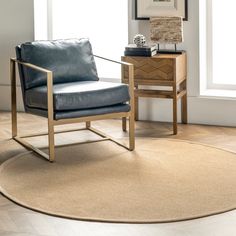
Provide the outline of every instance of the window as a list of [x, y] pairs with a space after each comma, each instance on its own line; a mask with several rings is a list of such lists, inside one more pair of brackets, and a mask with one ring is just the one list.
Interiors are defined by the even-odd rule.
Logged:
[[233, 45], [236, 40], [236, 30], [235, 26], [236, 16], [235, 12], [236, 6], [236, 0], [226, 0], [223, 2], [219, 0], [200, 0], [200, 15], [199, 13], [200, 21], [200, 52], [201, 86], [202, 89], [213, 89], [232, 90], [236, 89], [235, 62], [234, 55], [236, 55], [236, 47]]
[[[79, 38], [89, 38], [92, 45], [94, 54], [114, 59], [119, 61], [125, 46], [128, 42], [128, 0], [122, 0], [121, 1], [113, 0], [83, 1], [85, 0], [35, 0], [35, 40], [46, 39]], [[98, 60], [97, 64], [99, 76], [105, 78], [120, 78], [120, 66]]]

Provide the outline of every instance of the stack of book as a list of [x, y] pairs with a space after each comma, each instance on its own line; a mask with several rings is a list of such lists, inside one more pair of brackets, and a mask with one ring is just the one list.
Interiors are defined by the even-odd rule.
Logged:
[[157, 51], [157, 49], [156, 45], [146, 45], [142, 47], [138, 47], [134, 44], [130, 44], [124, 48], [126, 49], [125, 50], [124, 55], [127, 56], [139, 56], [150, 57], [156, 55]]

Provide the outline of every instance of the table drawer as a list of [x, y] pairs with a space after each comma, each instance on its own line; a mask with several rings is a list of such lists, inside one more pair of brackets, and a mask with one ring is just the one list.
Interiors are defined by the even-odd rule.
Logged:
[[[143, 80], [143, 79], [148, 80], [156, 80], [169, 81], [173, 81], [174, 79], [175, 64], [175, 60], [171, 59], [162, 58], [148, 57], [134, 57], [128, 56], [126, 57], [122, 57], [122, 61], [128, 62], [134, 64], [134, 79]], [[128, 68], [124, 67], [122, 73], [124, 74], [122, 75], [123, 79], [127, 79], [128, 77]]]

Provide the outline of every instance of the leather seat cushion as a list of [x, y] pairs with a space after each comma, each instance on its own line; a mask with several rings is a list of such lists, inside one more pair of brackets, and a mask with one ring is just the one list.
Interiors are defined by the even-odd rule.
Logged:
[[[97, 81], [98, 79], [97, 71], [92, 51], [91, 45], [88, 39], [67, 39], [63, 40], [43, 41], [30, 42], [22, 44], [16, 48], [17, 56], [22, 61], [36, 65], [52, 71], [54, 83], [62, 83], [80, 81]], [[27, 67], [23, 67], [22, 74], [24, 82], [25, 89], [46, 85], [47, 81], [46, 78], [46, 74], [29, 68]]]
[[[127, 102], [130, 98], [129, 93], [128, 86], [124, 84], [119, 83], [115, 83], [96, 81], [85, 81], [81, 82], [76, 82], [56, 84], [53, 86], [54, 90], [53, 94], [54, 108], [55, 111], [70, 111], [83, 109], [96, 108], [110, 106]], [[42, 86], [33, 88], [26, 90], [25, 94], [26, 104], [29, 108], [47, 109], [47, 86]]]

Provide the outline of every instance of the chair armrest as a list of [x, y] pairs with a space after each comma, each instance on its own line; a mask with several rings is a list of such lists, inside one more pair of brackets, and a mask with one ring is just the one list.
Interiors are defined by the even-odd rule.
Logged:
[[49, 70], [35, 65], [30, 63], [26, 63], [21, 61], [11, 57], [10, 62], [15, 64], [16, 63], [25, 66], [34, 70], [40, 71], [41, 72], [46, 73], [47, 77], [47, 91], [48, 109], [48, 118], [49, 120], [53, 120], [54, 107], [53, 106], [53, 72]]
[[132, 66], [133, 64], [121, 61], [118, 61], [110, 59], [96, 55], [93, 55], [93, 56], [103, 60], [109, 61], [115, 63], [126, 66]]
[[98, 58], [104, 60], [115, 63], [120, 64], [122, 66], [128, 66], [129, 68], [129, 86], [131, 86], [133, 90], [134, 88], [134, 66], [133, 64], [121, 61], [118, 61], [114, 60], [99, 56], [95, 55], [93, 55], [93, 56]]
[[51, 73], [53, 72], [49, 70], [35, 65], [30, 63], [26, 63], [21, 61], [14, 58], [11, 58], [11, 61], [13, 61], [24, 66], [28, 67], [32, 69], [46, 73]]
[[134, 110], [134, 66], [133, 64], [121, 61], [112, 60], [110, 59], [95, 55], [93, 55], [93, 56], [98, 58], [104, 60], [115, 63], [120, 64], [122, 66], [128, 66], [128, 70], [129, 76], [128, 75], [129, 87], [129, 91], [131, 99], [130, 100], [131, 110], [133, 114]]

